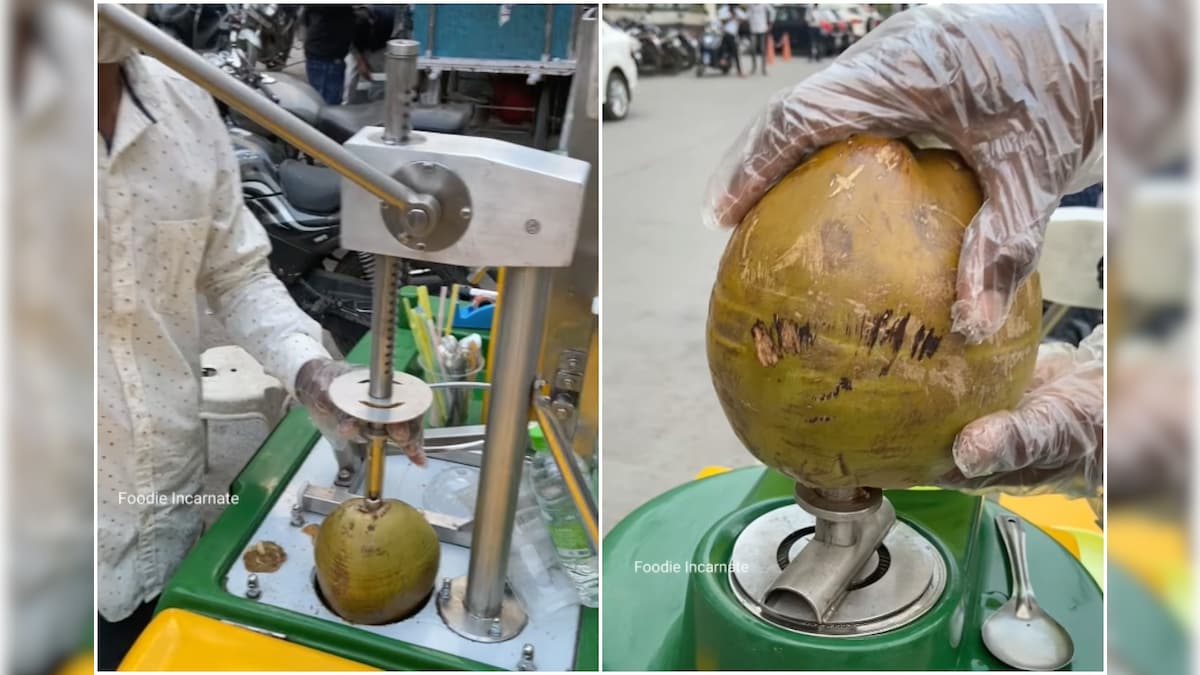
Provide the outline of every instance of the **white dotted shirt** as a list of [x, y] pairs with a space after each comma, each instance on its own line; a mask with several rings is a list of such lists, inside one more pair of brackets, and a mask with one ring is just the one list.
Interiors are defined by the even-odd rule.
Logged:
[[[205, 440], [200, 417], [200, 346], [198, 296], [202, 293], [232, 339], [262, 363], [266, 370], [291, 388], [299, 368], [310, 359], [329, 356], [320, 343], [320, 326], [297, 307], [268, 266], [269, 241], [264, 230], [243, 204], [238, 169], [228, 134], [211, 97], [202, 89], [148, 57], [134, 55], [121, 64], [126, 80], [111, 146], [97, 132], [98, 452], [98, 610], [109, 621], [121, 620], [160, 591], [201, 531], [201, 515], [195, 507], [171, 504], [173, 494], [192, 495], [200, 490], [205, 469]], [[131, 495], [166, 496], [167, 505], [141, 506], [129, 503]]]

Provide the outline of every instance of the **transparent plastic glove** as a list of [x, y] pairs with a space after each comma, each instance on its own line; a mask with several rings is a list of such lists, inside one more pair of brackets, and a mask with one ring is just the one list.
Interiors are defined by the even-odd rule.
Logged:
[[940, 481], [944, 487], [972, 490], [994, 489], [1017, 494], [1056, 492], [1078, 497], [1096, 497], [1102, 488], [1104, 465], [1104, 354], [1105, 329], [1102, 324], [1076, 348], [1066, 343], [1050, 343], [1041, 345], [1031, 387], [1014, 410], [993, 413], [968, 424], [956, 438], [953, 451], [957, 468]]
[[[329, 397], [329, 386], [339, 376], [360, 367], [343, 361], [327, 359], [314, 359], [303, 365], [296, 376], [295, 391], [297, 399], [305, 406], [314, 424], [325, 437], [334, 443], [366, 442], [366, 423], [346, 415], [335, 406]], [[413, 463], [422, 466], [427, 462], [423, 449], [422, 417], [410, 422], [390, 424], [386, 427], [389, 442], [402, 449]]]
[[735, 227], [767, 190], [817, 149], [860, 132], [887, 137], [932, 136], [954, 148], [977, 172], [987, 199], [966, 231], [958, 271], [958, 299], [952, 308], [953, 329], [975, 344], [995, 333], [1004, 321], [1017, 287], [1035, 269], [1046, 221], [1076, 175], [1095, 165], [1084, 163], [1092, 151], [1103, 146], [1103, 9], [1098, 5], [947, 5], [910, 8], [885, 21], [830, 65], [777, 95], [732, 145], [708, 186], [703, 216], [709, 227]]

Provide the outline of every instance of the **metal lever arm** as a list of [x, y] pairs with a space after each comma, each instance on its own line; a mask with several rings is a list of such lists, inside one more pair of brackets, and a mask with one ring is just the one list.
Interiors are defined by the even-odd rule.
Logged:
[[116, 4], [100, 4], [97, 10], [100, 21], [167, 65], [203, 87], [213, 95], [307, 154], [317, 159], [382, 200], [399, 208], [406, 209], [411, 205], [428, 206], [431, 197], [416, 192], [385, 174], [233, 77], [225, 73], [182, 44], [174, 40], [128, 9]]

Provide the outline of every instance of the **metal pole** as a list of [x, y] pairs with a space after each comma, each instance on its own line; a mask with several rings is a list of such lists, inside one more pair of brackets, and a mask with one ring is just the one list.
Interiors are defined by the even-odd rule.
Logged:
[[387, 83], [386, 118], [383, 139], [385, 143], [398, 144], [407, 142], [411, 131], [410, 110], [418, 80], [417, 60], [419, 45], [417, 41], [396, 39], [388, 41], [386, 51], [386, 71]]
[[494, 366], [485, 442], [476, 507], [464, 607], [471, 616], [487, 619], [499, 616], [504, 598], [506, 571], [525, 450], [528, 444], [528, 422], [544, 318], [549, 270], [542, 268], [507, 268], [503, 292], [498, 305], [499, 325], [493, 360]]
[[273, 103], [267, 98], [208, 62], [204, 58], [168, 36], [130, 10], [117, 4], [100, 4], [97, 10], [100, 21], [167, 65], [203, 87], [213, 95], [307, 154], [320, 161], [382, 200], [405, 210], [412, 204], [425, 207], [427, 198], [388, 176], [343, 148], [331, 139]]

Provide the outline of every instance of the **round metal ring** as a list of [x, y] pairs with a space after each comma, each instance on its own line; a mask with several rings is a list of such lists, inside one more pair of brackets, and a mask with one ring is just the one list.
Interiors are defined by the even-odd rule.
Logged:
[[432, 388], [419, 378], [399, 371], [393, 372], [392, 399], [384, 401], [373, 399], [369, 393], [370, 374], [368, 368], [360, 368], [337, 377], [330, 385], [329, 394], [332, 403], [340, 410], [351, 417], [371, 423], [386, 424], [411, 421], [423, 416], [433, 402]]
[[432, 196], [437, 200], [438, 208], [433, 221], [429, 220], [429, 213], [398, 208], [385, 202], [381, 207], [381, 214], [388, 231], [402, 244], [415, 251], [432, 252], [442, 250], [454, 244], [463, 236], [471, 219], [472, 207], [469, 189], [457, 174], [443, 165], [426, 161], [405, 164], [391, 176], [417, 192]]

